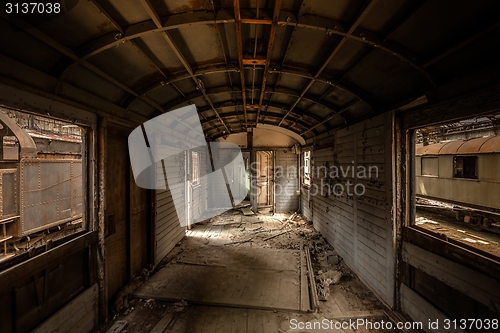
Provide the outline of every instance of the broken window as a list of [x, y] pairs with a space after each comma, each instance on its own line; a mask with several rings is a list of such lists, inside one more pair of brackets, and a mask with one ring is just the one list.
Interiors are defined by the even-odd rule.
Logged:
[[52, 119], [0, 107], [0, 222], [2, 226], [0, 233], [0, 261], [7, 260], [15, 255], [37, 248], [44, 248], [48, 242], [63, 242], [73, 234], [86, 229], [84, 214], [85, 177], [83, 158], [85, 154], [83, 131], [79, 126]]
[[303, 166], [304, 164], [303, 171], [303, 184], [306, 185], [310, 185], [311, 179], [311, 165], [310, 167], [311, 160], [310, 155], [311, 157], [311, 153], [310, 151], [306, 151], [303, 155]]
[[453, 243], [457, 243], [475, 252], [486, 253], [500, 259], [500, 202], [497, 195], [491, 193], [500, 193], [500, 175], [498, 171], [500, 140], [500, 113], [415, 129], [413, 136], [414, 147], [412, 184], [410, 188], [413, 193], [413, 212], [412, 227], [424, 232]]
[[453, 162], [454, 174], [454, 178], [478, 179], [477, 170], [478, 156], [455, 156]]

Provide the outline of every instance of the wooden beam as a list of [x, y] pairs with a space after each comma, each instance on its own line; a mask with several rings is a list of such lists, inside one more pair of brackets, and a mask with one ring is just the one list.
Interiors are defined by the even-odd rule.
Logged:
[[263, 66], [267, 65], [267, 62], [265, 58], [259, 56], [255, 58], [253, 58], [249, 56], [244, 56], [242, 61], [243, 63], [243, 65], [252, 65]]
[[473, 251], [477, 251], [477, 249], [470, 247], [466, 244], [451, 239], [445, 240], [439, 238], [426, 232], [425, 233], [414, 228], [405, 227], [402, 232], [404, 241], [411, 241], [411, 243], [422, 248], [424, 248], [443, 257], [456, 262], [472, 269], [476, 271], [481, 272], [494, 278], [500, 281], [500, 262], [492, 255], [488, 253], [481, 254]]
[[274, 22], [273, 21], [272, 19], [267, 19], [249, 18], [241, 18], [241, 23], [246, 24], [253, 24], [266, 25], [270, 25]]
[[[422, 323], [422, 327], [417, 330], [417, 326], [413, 329], [420, 331], [441, 333], [450, 332], [450, 330], [445, 330], [442, 325], [446, 319], [451, 319], [444, 314], [407, 286], [407, 285], [403, 284], [401, 286], [402, 310], [413, 319], [414, 323]], [[435, 329], [431, 329], [429, 326], [429, 322], [435, 322], [437, 319], [439, 326]], [[453, 329], [453, 332], [464, 333], [466, 331], [456, 328], [458, 329]]]
[[108, 319], [108, 294], [106, 270], [106, 264], [107, 256], [105, 240], [105, 232], [106, 220], [105, 216], [106, 198], [106, 166], [107, 152], [106, 148], [107, 132], [107, 120], [104, 118], [100, 118], [98, 123], [97, 132], [97, 186], [98, 186], [96, 195], [97, 199], [97, 221], [98, 225], [97, 234], [97, 271], [99, 294], [99, 323], [105, 323]]
[[500, 283], [492, 278], [442, 257], [407, 242], [403, 242], [403, 252], [402, 256], [403, 260], [412, 266], [430, 275], [431, 276], [486, 306], [496, 313], [500, 308]]
[[274, 9], [273, 13], [273, 17], [271, 29], [268, 44], [266, 58], [264, 65], [265, 66], [262, 81], [262, 86], [260, 94], [255, 125], [258, 124], [265, 91], [267, 80], [267, 76], [273, 48], [274, 43], [276, 35], [277, 25], [279, 17], [280, 9], [281, 11], [282, 0], [276, 0]]
[[27, 274], [33, 274], [33, 272], [41, 271], [48, 267], [53, 263], [63, 258], [66, 258], [79, 251], [87, 247], [95, 245], [97, 241], [97, 232], [89, 232], [67, 243], [63, 244], [43, 253], [28, 260], [5, 270], [0, 273], [0, 288], [0, 292], [4, 292], [7, 289], [17, 286], [18, 283], [22, 283]]
[[241, 31], [241, 15], [240, 0], [234, 0], [234, 5], [235, 27], [236, 33], [237, 49], [239, 64], [240, 79], [241, 83], [242, 99], [244, 115], [245, 129], [249, 128], [248, 127], [248, 118], [246, 108], [246, 96], [245, 81], [244, 70], [243, 55], [243, 51]]
[[54, 332], [55, 328], [59, 332], [86, 331], [92, 330], [97, 322], [97, 314], [98, 288], [96, 283], [83, 292], [68, 304], [61, 309], [32, 331], [34, 333], [47, 333]]

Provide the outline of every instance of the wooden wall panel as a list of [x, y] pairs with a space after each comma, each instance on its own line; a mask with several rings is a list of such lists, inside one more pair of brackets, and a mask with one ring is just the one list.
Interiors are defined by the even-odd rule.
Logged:
[[150, 222], [149, 197], [148, 191], [137, 186], [131, 173], [130, 184], [130, 202], [129, 206], [130, 222], [130, 263], [131, 275], [133, 276], [141, 272], [142, 268], [148, 267], [149, 261], [148, 255], [149, 241], [149, 226]]
[[0, 328], [0, 332], [5, 333], [15, 332], [19, 333], [31, 331], [95, 283], [97, 232], [84, 234], [70, 241], [5, 270], [0, 273]]
[[128, 254], [127, 243], [128, 245], [128, 235], [127, 228], [129, 228], [127, 219], [128, 199], [128, 191], [130, 163], [128, 159], [128, 153], [127, 140], [126, 136], [116, 135], [109, 134], [106, 144], [106, 202], [105, 212], [106, 220], [106, 234], [105, 243], [107, 256], [106, 261], [106, 277], [108, 292], [108, 301], [122, 287], [127, 283], [130, 275], [127, 262]]
[[96, 326], [98, 317], [97, 311], [98, 307], [98, 288], [96, 283], [83, 292], [72, 301], [56, 313], [35, 329], [31, 333], [51, 333], [55, 332], [60, 333], [68, 333], [75, 332], [86, 333], [91, 331]]
[[[168, 176], [168, 181], [164, 182], [169, 185], [166, 190], [155, 190], [155, 264], [159, 263], [185, 235], [185, 225], [186, 221], [185, 204], [186, 189], [185, 182], [186, 163], [184, 154], [163, 160], [163, 163], [157, 163], [156, 168], [156, 174], [159, 180], [164, 180], [165, 171]], [[176, 207], [174, 201], [174, 195], [178, 198]]]
[[[450, 332], [450, 330], [445, 330], [443, 324], [446, 319], [450, 319], [446, 315], [431, 305], [423, 298], [404, 284], [401, 285], [402, 310], [406, 313], [410, 315], [414, 322], [422, 322], [422, 329], [426, 332], [430, 333], [445, 332]], [[429, 324], [429, 320], [436, 321], [437, 319], [440, 324], [437, 329], [432, 329]], [[465, 333], [466, 331], [458, 329], [452, 330], [454, 332]]]
[[277, 171], [281, 169], [282, 177], [275, 177], [275, 206], [276, 212], [293, 212], [297, 210], [299, 206], [299, 197], [297, 192], [299, 188], [298, 167], [298, 155], [291, 150], [287, 149], [280, 149], [275, 151], [276, 166], [275, 164], [276, 174], [280, 173]]
[[313, 202], [310, 193], [309, 187], [303, 186], [301, 188], [301, 204], [300, 202], [301, 208], [301, 212], [304, 217], [309, 220], [312, 221], [312, 206]]
[[413, 266], [442, 282], [456, 290], [488, 307], [493, 311], [500, 309], [500, 282], [488, 276], [425, 250], [410, 243], [404, 242], [403, 247], [403, 260]]
[[[316, 143], [320, 148], [312, 151], [312, 166], [315, 171], [310, 189], [313, 205], [312, 218], [314, 226], [336, 249], [346, 262], [358, 275], [369, 286], [388, 304], [393, 305], [394, 259], [392, 239], [393, 221], [391, 213], [392, 201], [392, 179], [391, 175], [392, 165], [392, 115], [385, 114], [337, 131], [332, 138]], [[307, 212], [306, 201], [302, 199], [302, 210]]]

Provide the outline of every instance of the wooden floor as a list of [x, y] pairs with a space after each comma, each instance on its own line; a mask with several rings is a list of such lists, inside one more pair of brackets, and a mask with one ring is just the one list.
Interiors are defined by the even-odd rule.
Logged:
[[[353, 273], [346, 272], [338, 284], [330, 286], [330, 298], [321, 302], [317, 313], [305, 313], [295, 310], [286, 310], [273, 301], [287, 298], [286, 303], [295, 303], [300, 297], [299, 281], [296, 277], [301, 264], [299, 243], [315, 240], [323, 241], [308, 223], [296, 223], [294, 227], [301, 230], [290, 230], [287, 226], [287, 215], [281, 216], [261, 215], [245, 216], [239, 211], [226, 213], [207, 222], [194, 225], [182, 242], [170, 255], [168, 264], [149, 279], [149, 287], [140, 287], [135, 293], [139, 298], [131, 299], [129, 310], [115, 319], [127, 325], [126, 331], [150, 333], [173, 332], [183, 333], [212, 332], [270, 333], [329, 332], [391, 332], [360, 327], [354, 330], [349, 328], [342, 330], [307, 330], [293, 329], [293, 322], [315, 323], [323, 321], [342, 322], [364, 318], [372, 322], [389, 321], [384, 307]], [[162, 301], [160, 297], [152, 297], [154, 293], [171, 283], [178, 285], [172, 289], [178, 293], [173, 302]], [[274, 282], [266, 273], [275, 272], [278, 282], [290, 273], [294, 277], [289, 285]], [[103, 328], [99, 332], [122, 332], [112, 328], [120, 323], [116, 321]], [[193, 302], [186, 301], [197, 292], [206, 298]], [[315, 262], [315, 271], [330, 269]], [[267, 301], [268, 310], [255, 309]], [[235, 299], [247, 298], [247, 302], [235, 302]], [[255, 307], [248, 299], [260, 302]], [[215, 298], [225, 300], [217, 304]], [[242, 274], [230, 276], [236, 272]], [[283, 230], [290, 231], [283, 235]]]
[[300, 252], [295, 250], [243, 248], [217, 246], [189, 247], [182, 252], [174, 262], [170, 262], [133, 293], [133, 297], [169, 301], [180, 301], [184, 300], [194, 304], [201, 304], [261, 309], [301, 311], [301, 277]]
[[221, 216], [215, 217], [212, 222], [193, 225], [192, 229], [187, 231], [186, 235], [189, 239], [196, 240], [201, 240], [203, 244], [216, 245], [230, 245], [233, 243], [247, 240], [259, 237], [268, 237], [282, 232], [284, 226], [283, 222], [278, 219], [274, 218], [270, 215], [265, 215], [243, 216], [239, 210], [233, 212], [229, 212]]

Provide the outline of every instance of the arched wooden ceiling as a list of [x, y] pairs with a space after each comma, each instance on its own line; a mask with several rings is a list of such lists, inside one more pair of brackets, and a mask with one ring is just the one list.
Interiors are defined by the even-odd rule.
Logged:
[[[14, 79], [108, 113], [107, 105], [112, 105], [113, 115], [129, 119], [148, 119], [190, 103], [197, 106], [206, 136], [210, 139], [246, 131], [260, 123], [282, 127], [297, 133], [306, 139], [379, 113], [400, 107], [424, 95], [427, 101], [443, 99], [497, 82], [499, 77], [491, 74], [493, 69], [498, 69], [500, 30], [498, 1], [430, 0], [130, 0], [65, 0], [61, 16], [3, 14], [0, 23], [0, 76]], [[22, 75], [11, 66], [36, 71], [37, 75]]]

